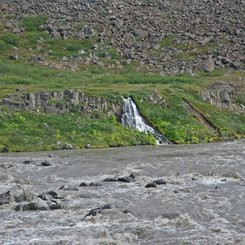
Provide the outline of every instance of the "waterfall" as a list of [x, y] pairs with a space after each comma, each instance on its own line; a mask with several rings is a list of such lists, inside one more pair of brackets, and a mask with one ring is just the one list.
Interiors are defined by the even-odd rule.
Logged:
[[121, 120], [123, 126], [129, 127], [130, 128], [134, 130], [139, 130], [137, 131], [148, 133], [153, 135], [156, 139], [157, 144], [167, 144], [172, 143], [163, 135], [162, 135], [150, 126], [146, 124], [146, 123], [140, 114], [138, 110], [136, 105], [130, 97], [128, 98], [123, 98], [123, 112]]

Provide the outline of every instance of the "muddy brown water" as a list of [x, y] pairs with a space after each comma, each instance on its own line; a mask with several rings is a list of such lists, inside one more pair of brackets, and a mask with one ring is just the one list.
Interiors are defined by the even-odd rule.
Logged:
[[[245, 141], [192, 145], [143, 146], [120, 148], [96, 149], [32, 153], [0, 154], [0, 194], [20, 187], [37, 195], [50, 190], [55, 191], [63, 198], [61, 209], [44, 211], [13, 211], [17, 204], [13, 202], [0, 206], [0, 244], [92, 244], [140, 244], [144, 245], [155, 244], [206, 244], [245, 244]], [[129, 183], [119, 182], [102, 182], [105, 178], [110, 177], [127, 176], [131, 174], [135, 175], [135, 181]], [[112, 209], [105, 209], [95, 216], [83, 217], [93, 208], [101, 207], [106, 204], [111, 204]], [[162, 179], [166, 181], [166, 185], [159, 185], [154, 188], [145, 188], [145, 185], [157, 179]], [[79, 186], [80, 182], [89, 183], [99, 183], [99, 186]], [[52, 166], [41, 166], [40, 163], [46, 160], [50, 162]], [[65, 190], [58, 190], [62, 186], [70, 187]], [[29, 164], [23, 164], [27, 160], [32, 162]]]

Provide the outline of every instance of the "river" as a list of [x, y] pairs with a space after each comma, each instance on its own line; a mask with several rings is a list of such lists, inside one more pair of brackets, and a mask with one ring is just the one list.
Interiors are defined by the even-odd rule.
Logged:
[[[18, 189], [24, 189], [26, 193], [30, 193], [35, 196], [50, 191], [55, 191], [60, 198], [60, 209], [48, 210], [15, 211], [16, 201], [11, 201], [7, 204], [0, 205], [0, 244], [36, 244], [81, 244], [90, 245], [99, 244], [116, 245], [139, 244], [144, 245], [159, 244], [168, 245], [245, 244], [245, 141], [189, 145], [140, 146], [120, 148], [76, 150], [34, 153], [9, 153], [0, 155], [0, 194], [7, 192], [13, 193]], [[85, 216], [93, 208], [100, 208], [94, 215]], [[110, 204], [108, 209], [101, 209], [105, 204]], [[45, 166], [44, 161], [50, 163]], [[149, 188], [144, 187], [150, 183]]]

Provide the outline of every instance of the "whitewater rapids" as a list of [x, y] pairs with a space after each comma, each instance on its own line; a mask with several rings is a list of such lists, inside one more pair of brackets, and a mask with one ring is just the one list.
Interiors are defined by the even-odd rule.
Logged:
[[[26, 244], [40, 245], [47, 244], [130, 244], [137, 244], [146, 245], [153, 244], [180, 245], [190, 245], [245, 244], [245, 141], [220, 143], [193, 145], [142, 146], [121, 148], [80, 150], [34, 153], [13, 153], [0, 155], [0, 194], [20, 187], [36, 195], [46, 191], [55, 191], [63, 198], [61, 208], [56, 210], [15, 211], [16, 204], [14, 201], [0, 206], [0, 243], [9, 245]], [[84, 217], [90, 210], [104, 205], [109, 203], [112, 208], [103, 210], [95, 216]], [[126, 182], [115, 181], [105, 182], [105, 179], [132, 175], [136, 176], [134, 181]], [[162, 179], [166, 183], [150, 189], [144, 186], [158, 179]], [[50, 166], [40, 165], [44, 161], [50, 161]], [[98, 185], [84, 185], [80, 183], [97, 183]]]

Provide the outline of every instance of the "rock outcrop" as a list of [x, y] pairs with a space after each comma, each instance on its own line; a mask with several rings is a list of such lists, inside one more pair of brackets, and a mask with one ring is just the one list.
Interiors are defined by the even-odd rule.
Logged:
[[221, 82], [218, 81], [214, 83], [205, 91], [202, 91], [201, 94], [203, 100], [208, 102], [216, 106], [221, 109], [228, 108], [232, 103], [233, 99], [235, 95], [235, 90], [232, 84]]
[[220, 109], [226, 109], [237, 112], [238, 113], [245, 113], [245, 105], [236, 103], [235, 99], [237, 95], [241, 95], [244, 99], [245, 97], [245, 89], [244, 85], [239, 86], [236, 84], [223, 81], [216, 81], [208, 86], [206, 89], [200, 92], [200, 95], [203, 100], [219, 108]]
[[1, 102], [0, 100], [0, 105], [8, 108], [13, 111], [21, 111], [25, 110], [32, 111], [37, 111], [49, 113], [61, 113], [73, 111], [80, 111], [80, 112], [88, 115], [94, 111], [104, 113], [109, 116], [119, 113], [121, 109], [121, 105], [103, 98], [86, 96], [84, 92], [81, 92], [69, 90], [64, 91], [51, 92], [29, 93], [21, 95], [10, 95], [6, 96]]

